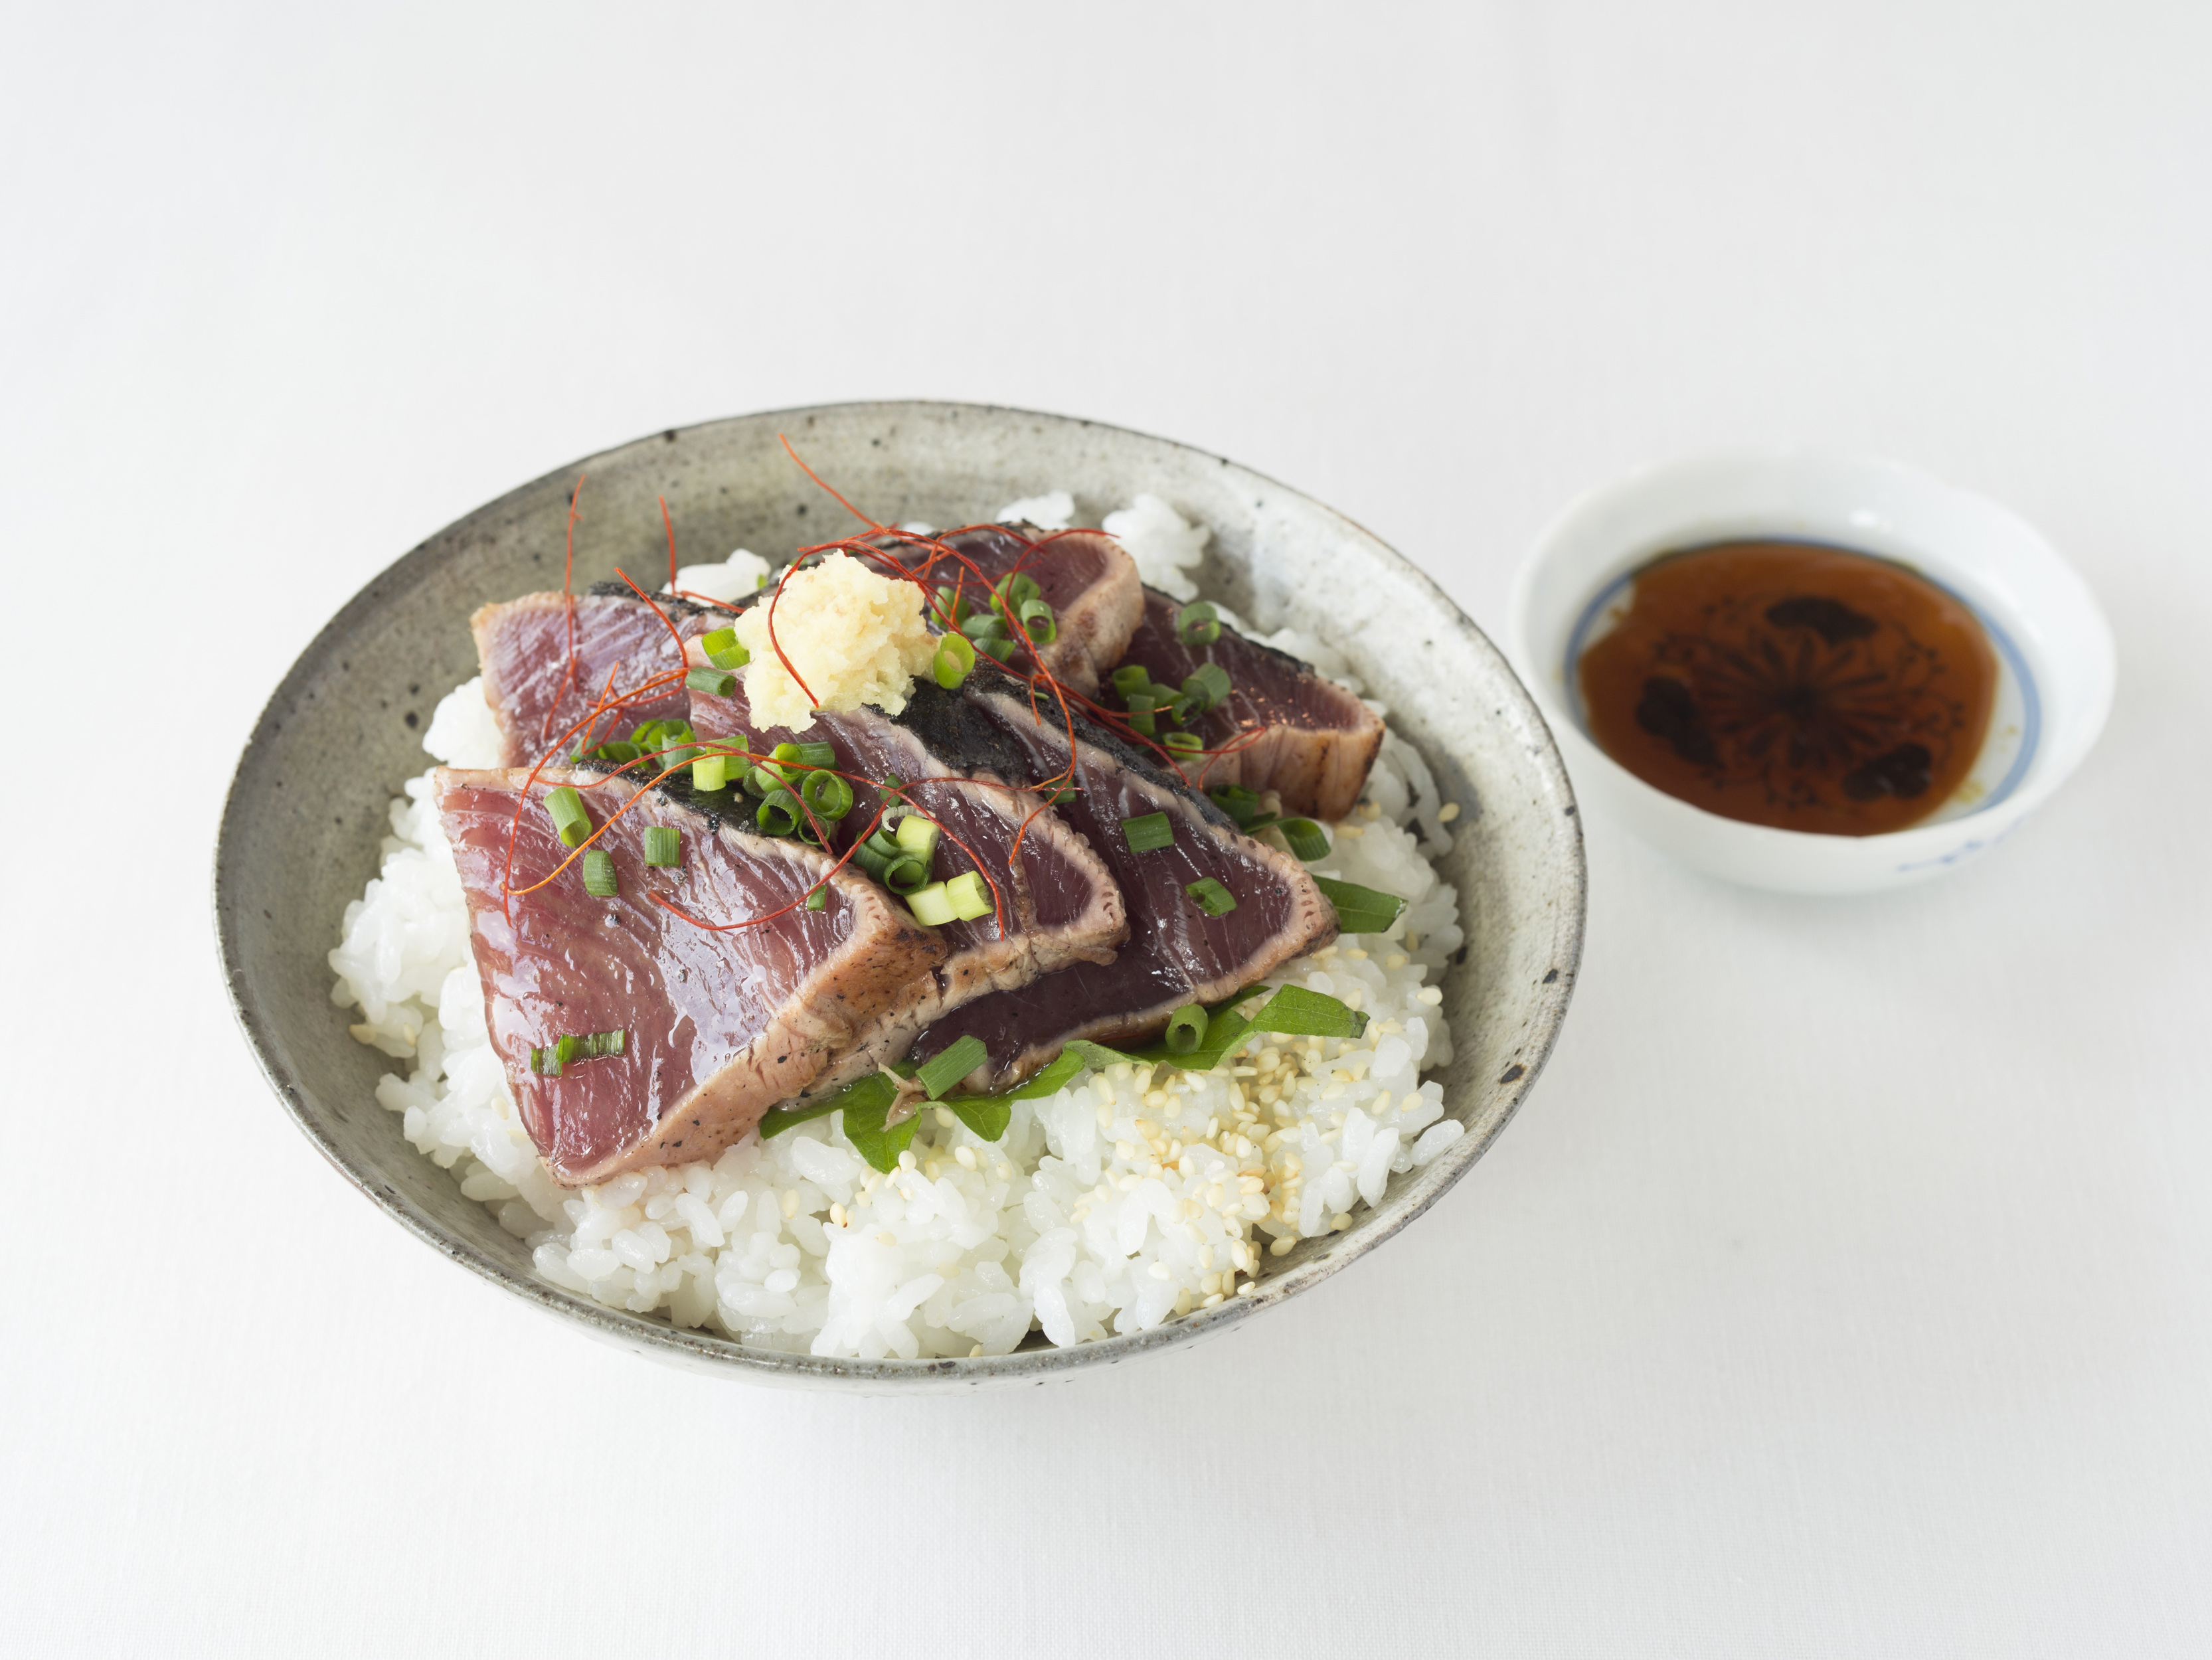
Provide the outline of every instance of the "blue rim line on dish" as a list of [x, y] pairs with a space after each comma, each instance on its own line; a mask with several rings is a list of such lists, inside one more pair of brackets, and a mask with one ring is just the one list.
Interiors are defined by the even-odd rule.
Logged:
[[[2041, 738], [2040, 698], [2029, 666], [2008, 632], [1975, 600], [1900, 560], [1884, 560], [1905, 569], [1967, 608], [1984, 629], [2021, 687], [2024, 708], [2022, 741], [2003, 778], [1984, 800], [1952, 822], [1960, 822], [2002, 804], [2016, 790], [2031, 766]], [[1716, 544], [1706, 544], [1657, 553], [1612, 580], [1584, 607], [1570, 634], [1562, 669], [1569, 711], [1577, 728], [1587, 737], [1591, 731], [1577, 668], [1589, 635], [1606, 607], [1644, 569], [1659, 560]], [[1878, 556], [1807, 538], [1770, 537], [1765, 539], [1881, 558]]]

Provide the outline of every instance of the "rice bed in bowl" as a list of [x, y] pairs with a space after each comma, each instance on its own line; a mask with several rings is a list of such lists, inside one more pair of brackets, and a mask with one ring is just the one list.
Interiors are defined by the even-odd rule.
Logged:
[[[462, 888], [423, 773], [393, 802], [380, 873], [345, 910], [333, 999], [362, 1012], [354, 1037], [412, 1065], [378, 1083], [377, 1101], [402, 1116], [404, 1137], [526, 1244], [544, 1280], [608, 1306], [722, 1332], [758, 1349], [870, 1359], [1006, 1354], [1035, 1332], [1061, 1347], [1136, 1331], [1254, 1291], [1270, 1262], [1304, 1239], [1341, 1231], [1382, 1198], [1390, 1175], [1428, 1164], [1463, 1133], [1426, 1073], [1453, 1058], [1435, 983], [1462, 942], [1457, 894], [1431, 863], [1448, 850], [1452, 813], [1417, 751], [1389, 734], [1358, 807], [1314, 871], [1406, 897], [1408, 905], [1386, 933], [1347, 935], [1267, 976], [1338, 998], [1370, 1018], [1356, 1040], [1255, 1035], [1207, 1073], [1123, 1064], [1080, 1073], [1053, 1097], [1015, 1103], [1005, 1135], [986, 1143], [945, 1109], [924, 1107], [913, 1145], [888, 1174], [870, 1167], [830, 1115], [764, 1140], [754, 1134], [711, 1161], [641, 1170], [574, 1190], [553, 1182], [519, 1120], [488, 1031]], [[1145, 496], [1109, 518], [1147, 582], [1188, 599], [1206, 533]], [[440, 703], [423, 744], [439, 760], [463, 767], [496, 765], [498, 733], [475, 680]], [[1288, 629], [1266, 640], [1359, 690], [1328, 643]], [[1012, 503], [1000, 516], [1065, 520], [1073, 504], [1061, 494]]]

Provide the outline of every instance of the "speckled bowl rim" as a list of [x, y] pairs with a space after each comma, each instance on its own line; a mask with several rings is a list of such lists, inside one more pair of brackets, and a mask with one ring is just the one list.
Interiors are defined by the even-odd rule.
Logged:
[[[1217, 1335], [1315, 1286], [1358, 1260], [1425, 1213], [1486, 1152], [1532, 1091], [1553, 1049], [1577, 978], [1586, 918], [1587, 868], [1573, 790], [1542, 710], [1504, 654], [1432, 581], [1372, 532], [1298, 490], [1194, 447], [1095, 421], [993, 405], [925, 399], [804, 406], [701, 422], [655, 436], [678, 436], [738, 420], [771, 419], [789, 423], [860, 410], [945, 410], [1105, 431], [1207, 460], [1303, 504], [1362, 540], [1424, 593], [1434, 608], [1434, 621], [1494, 661], [1499, 693], [1512, 699], [1512, 716], [1539, 740], [1526, 746], [1547, 790], [1573, 830], [1565, 843], [1560, 920], [1551, 953], [1559, 968], [1536, 991], [1513, 1095], [1486, 1129], [1468, 1131], [1328, 1247], [1260, 1280], [1256, 1292], [1169, 1320], [1150, 1329], [1060, 1347], [1024, 1347], [1006, 1355], [912, 1360], [836, 1359], [754, 1348], [732, 1339], [604, 1306], [495, 1260], [416, 1207], [372, 1169], [356, 1168], [304, 1108], [302, 1083], [283, 1061], [272, 1024], [247, 990], [234, 913], [238, 901], [227, 855], [234, 824], [252, 808], [239, 788], [251, 757], [250, 742], [226, 795], [213, 861], [213, 911], [218, 948], [234, 1015], [264, 1074], [303, 1134], [343, 1177], [414, 1236], [457, 1264], [550, 1316], [629, 1351], [689, 1368], [768, 1383], [860, 1386], [864, 1394], [1052, 1380]], [[258, 733], [295, 700], [328, 649], [390, 592], [446, 558], [448, 534], [556, 479], [571, 479], [632, 446], [625, 442], [554, 470], [463, 516], [395, 562], [353, 596], [306, 648], [265, 704], [253, 730]]]

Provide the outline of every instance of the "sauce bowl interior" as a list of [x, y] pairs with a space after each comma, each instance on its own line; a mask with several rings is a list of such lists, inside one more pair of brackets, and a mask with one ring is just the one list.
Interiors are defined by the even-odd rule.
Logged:
[[[1933, 877], [1996, 844], [2058, 787], [2093, 746], [2110, 709], [2115, 666], [2111, 633], [2086, 583], [2031, 526], [1991, 501], [1884, 459], [1768, 447], [1698, 457], [1640, 471], [1574, 505], [1541, 537], [1522, 571], [1511, 607], [1513, 652], [1587, 792], [1663, 850], [1701, 870], [1755, 885], [1807, 892], [1861, 892]], [[1988, 632], [2000, 663], [1999, 711], [1972, 777], [1972, 794], [1914, 825], [1869, 837], [1816, 835], [1730, 820], [1657, 791], [1613, 760], [1591, 739], [1575, 671], [1583, 646], [1637, 570], [1663, 553], [1742, 538], [1812, 541], [1903, 563], [1967, 603]]]

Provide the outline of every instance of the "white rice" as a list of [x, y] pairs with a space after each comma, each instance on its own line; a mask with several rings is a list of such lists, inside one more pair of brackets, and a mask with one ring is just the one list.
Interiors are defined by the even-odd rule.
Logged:
[[[1340, 1231], [1382, 1197], [1389, 1176], [1431, 1161], [1462, 1133], [1421, 1073], [1451, 1058], [1433, 982], [1462, 942], [1456, 895], [1425, 858], [1447, 845], [1432, 779], [1414, 750], [1389, 736], [1362, 804], [1315, 871], [1408, 897], [1408, 907], [1386, 934], [1347, 936], [1271, 976], [1338, 997], [1371, 1017], [1358, 1041], [1258, 1036], [1206, 1075], [1125, 1066], [1083, 1074], [1051, 1098], [1016, 1104], [1002, 1140], [985, 1144], [948, 1112], [925, 1108], [912, 1147], [889, 1177], [869, 1168], [830, 1116], [765, 1142], [752, 1136], [713, 1161], [632, 1173], [580, 1191], [555, 1185], [520, 1126], [487, 1031], [462, 891], [422, 774], [394, 802], [380, 873], [345, 912], [333, 1001], [362, 1010], [355, 1037], [414, 1067], [380, 1080], [378, 1101], [403, 1116], [403, 1134], [529, 1245], [544, 1278], [606, 1304], [714, 1329], [759, 1347], [837, 1356], [914, 1358], [1008, 1352], [1034, 1329], [1058, 1345], [1137, 1330], [1243, 1292], [1298, 1239]], [[497, 733], [476, 680], [441, 702], [423, 741], [434, 757], [461, 767], [496, 764]], [[1270, 641], [1348, 678], [1334, 651], [1285, 629]]]

